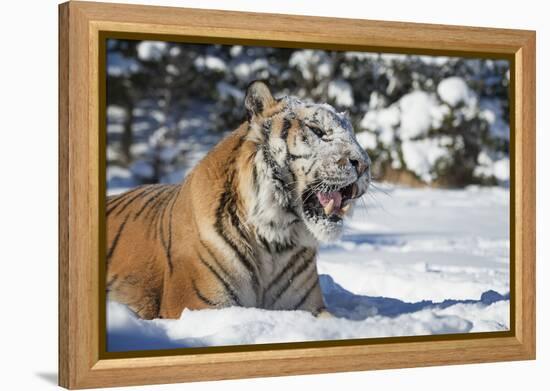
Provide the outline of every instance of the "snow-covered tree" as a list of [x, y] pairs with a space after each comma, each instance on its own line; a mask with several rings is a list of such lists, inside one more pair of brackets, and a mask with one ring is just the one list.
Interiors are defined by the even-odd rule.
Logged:
[[509, 174], [509, 103], [508, 99], [509, 63], [499, 60], [369, 53], [220, 45], [183, 44], [166, 42], [109, 40], [107, 57], [108, 180], [112, 187], [127, 187], [141, 183], [178, 181], [226, 133], [232, 130], [244, 120], [243, 99], [247, 84], [256, 79], [266, 80], [275, 94], [292, 94], [306, 100], [325, 101], [350, 114], [359, 141], [372, 157], [375, 178], [417, 184], [444, 186], [461, 186], [473, 183], [488, 184], [507, 183]]

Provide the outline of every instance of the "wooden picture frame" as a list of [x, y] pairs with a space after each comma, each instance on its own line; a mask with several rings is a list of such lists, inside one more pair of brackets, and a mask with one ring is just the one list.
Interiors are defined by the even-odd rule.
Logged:
[[[533, 359], [535, 355], [535, 32], [530, 31], [267, 14], [70, 1], [59, 6], [59, 385], [69, 388], [83, 388], [301, 374]], [[511, 60], [511, 124], [512, 131], [511, 240], [511, 331], [492, 335], [385, 338], [359, 344], [353, 342], [253, 348], [205, 350], [191, 354], [168, 355], [161, 353], [145, 357], [105, 356], [100, 347], [104, 334], [99, 330], [105, 321], [100, 305], [103, 295], [100, 280], [104, 242], [102, 238], [101, 197], [105, 192], [101, 126], [105, 114], [101, 111], [100, 62], [105, 60], [100, 50], [105, 32], [153, 36], [163, 40], [228, 43], [235, 42], [264, 43], [289, 47], [338, 48], [392, 52], [468, 56], [495, 56]]]

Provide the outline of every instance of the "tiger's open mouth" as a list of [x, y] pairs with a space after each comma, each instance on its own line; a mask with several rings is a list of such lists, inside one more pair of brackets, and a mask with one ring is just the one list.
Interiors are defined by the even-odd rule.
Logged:
[[354, 199], [360, 197], [357, 182], [342, 187], [334, 186], [323, 186], [321, 191], [314, 191], [311, 187], [303, 193], [302, 199], [303, 201], [303, 210], [306, 217], [310, 219], [326, 219], [331, 222], [339, 222], [350, 210]]

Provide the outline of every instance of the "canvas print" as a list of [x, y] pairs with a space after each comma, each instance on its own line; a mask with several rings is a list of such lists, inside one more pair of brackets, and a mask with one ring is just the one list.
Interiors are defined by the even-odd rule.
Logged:
[[236, 45], [197, 44], [142, 40], [108, 39], [106, 46], [106, 219], [106, 351], [116, 352], [298, 342], [505, 331], [510, 329], [510, 62], [494, 59]]

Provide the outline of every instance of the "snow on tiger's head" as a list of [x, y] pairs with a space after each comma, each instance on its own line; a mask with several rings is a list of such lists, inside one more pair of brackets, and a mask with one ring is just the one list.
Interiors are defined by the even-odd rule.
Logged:
[[338, 112], [329, 104], [304, 102], [293, 96], [285, 96], [278, 99], [274, 98], [264, 82], [255, 81], [248, 87], [245, 99], [245, 105], [250, 125], [248, 139], [254, 141], [258, 146], [257, 166], [263, 168], [275, 189], [277, 202], [284, 208], [291, 209], [304, 223], [313, 236], [320, 241], [329, 241], [338, 238], [342, 231], [343, 217], [350, 213], [355, 201], [366, 192], [370, 181], [370, 159], [365, 150], [361, 148], [355, 137], [353, 128], [346, 114]]

